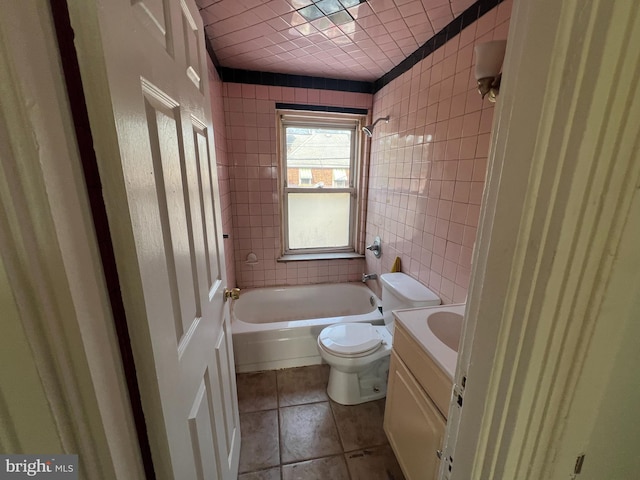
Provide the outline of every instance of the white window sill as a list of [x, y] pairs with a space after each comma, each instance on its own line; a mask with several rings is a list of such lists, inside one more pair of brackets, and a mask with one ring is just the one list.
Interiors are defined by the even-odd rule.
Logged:
[[282, 256], [277, 259], [278, 262], [307, 261], [320, 260], [352, 259], [366, 258], [363, 254], [360, 254], [353, 252], [346, 253], [327, 253], [305, 254], [286, 254]]

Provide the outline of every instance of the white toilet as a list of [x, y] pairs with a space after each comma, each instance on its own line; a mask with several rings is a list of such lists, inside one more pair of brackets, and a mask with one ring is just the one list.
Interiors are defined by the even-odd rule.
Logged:
[[387, 273], [380, 276], [382, 284], [382, 305], [385, 326], [375, 326], [368, 323], [339, 323], [323, 329], [318, 338], [318, 346], [321, 357], [331, 366], [327, 393], [332, 400], [343, 405], [353, 405], [382, 398], [386, 395], [390, 355], [393, 337], [393, 319], [392, 310], [440, 305], [441, 301], [437, 295], [414, 279], [403, 273]]

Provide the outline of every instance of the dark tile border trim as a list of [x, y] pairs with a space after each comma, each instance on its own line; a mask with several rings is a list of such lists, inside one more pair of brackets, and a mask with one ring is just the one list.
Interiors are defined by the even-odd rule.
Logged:
[[225, 67], [219, 67], [217, 70], [223, 82], [241, 83], [274, 86], [294, 87], [303, 88], [329, 90], [362, 93], [372, 93], [373, 82], [335, 79], [319, 77], [277, 73], [253, 71], [236, 69]]
[[461, 14], [398, 65], [374, 82], [373, 93], [377, 92], [392, 81], [410, 69], [443, 45], [448, 41], [460, 33], [463, 29], [472, 24], [485, 14], [505, 0], [478, 0]]
[[208, 38], [206, 40], [207, 50], [223, 82], [305, 88], [374, 94], [418, 63], [459, 33], [465, 28], [505, 0], [479, 0], [472, 5], [403, 61], [384, 75], [373, 82], [345, 80], [288, 74], [243, 70], [220, 66]]
[[360, 115], [367, 115], [369, 110], [365, 109], [346, 107], [324, 106], [314, 105], [292, 104], [286, 103], [275, 103], [275, 109], [296, 110], [335, 113], [340, 113]]

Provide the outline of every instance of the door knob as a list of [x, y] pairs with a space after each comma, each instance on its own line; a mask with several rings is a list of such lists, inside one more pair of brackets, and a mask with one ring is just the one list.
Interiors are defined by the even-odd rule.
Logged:
[[240, 294], [240, 289], [238, 288], [234, 288], [230, 289], [225, 287], [224, 292], [224, 298], [225, 302], [228, 299], [236, 300], [239, 298]]

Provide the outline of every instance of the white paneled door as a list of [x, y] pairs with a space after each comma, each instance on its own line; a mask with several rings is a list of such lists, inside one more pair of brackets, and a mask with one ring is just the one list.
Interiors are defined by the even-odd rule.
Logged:
[[227, 308], [223, 300], [225, 273], [217, 179], [202, 22], [193, 0], [69, 0], [69, 9], [102, 182], [149, 437], [157, 477], [163, 479], [233, 479], [237, 478], [240, 439], [233, 355]]

